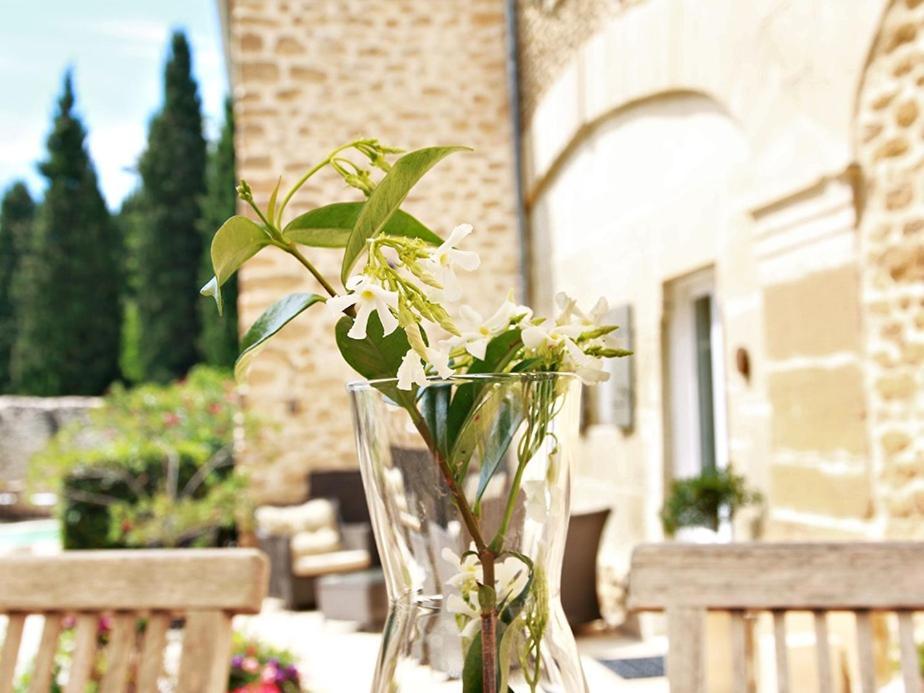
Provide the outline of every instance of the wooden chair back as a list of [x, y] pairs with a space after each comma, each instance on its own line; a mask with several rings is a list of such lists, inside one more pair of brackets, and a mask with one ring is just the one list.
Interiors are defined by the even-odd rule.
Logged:
[[211, 693], [226, 692], [231, 654], [231, 616], [240, 613], [258, 613], [266, 591], [268, 572], [264, 556], [253, 549], [192, 549], [188, 550], [72, 551], [49, 557], [4, 557], [0, 562], [0, 613], [8, 618], [0, 652], [0, 693], [13, 691], [15, 669], [27, 615], [44, 615], [44, 623], [30, 684], [30, 693], [49, 692], [59, 637], [66, 623], [73, 620], [75, 643], [65, 693], [83, 693], [98, 653], [98, 629], [101, 616], [106, 616], [111, 624], [105, 651], [106, 670], [100, 688], [101, 693], [120, 693], [128, 689], [130, 671], [138, 693], [155, 692], [163, 671], [168, 629], [181, 619], [185, 623], [178, 677], [179, 692]]
[[[764, 610], [772, 613], [778, 689], [781, 693], [834, 690], [830, 657], [827, 616], [829, 611], [847, 611], [855, 613], [860, 686], [863, 693], [876, 692], [871, 612], [896, 612], [902, 676], [906, 693], [922, 692], [920, 665], [914, 640], [913, 613], [924, 610], [924, 543], [750, 543], [719, 545], [658, 544], [638, 546], [633, 554], [629, 582], [629, 609], [666, 611], [669, 646], [666, 669], [672, 692], [699, 693], [704, 690], [705, 618], [707, 611], [722, 611], [730, 613], [732, 678], [734, 692], [745, 693], [753, 689], [754, 673], [748, 645], [748, 616]], [[790, 685], [785, 616], [787, 611], [808, 611], [814, 614], [818, 684], [801, 681], [794, 687]]]

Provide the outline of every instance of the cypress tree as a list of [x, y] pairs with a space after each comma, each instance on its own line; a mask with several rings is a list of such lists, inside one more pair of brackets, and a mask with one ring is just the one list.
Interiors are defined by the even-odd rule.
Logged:
[[115, 220], [124, 250], [121, 270], [123, 274], [122, 293], [123, 321], [122, 320], [120, 367], [123, 379], [131, 383], [137, 383], [143, 381], [144, 374], [139, 359], [140, 329], [138, 316], [137, 299], [139, 292], [138, 264], [140, 257], [137, 247], [140, 228], [144, 222], [145, 206], [143, 191], [139, 188], [130, 193], [123, 201]]
[[118, 360], [120, 313], [119, 302], [118, 237], [97, 184], [97, 177], [85, 145], [86, 130], [74, 110], [75, 98], [70, 71], [65, 76], [51, 134], [47, 141], [48, 158], [38, 167], [47, 180], [46, 196], [36, 217], [34, 233], [17, 269], [14, 292], [17, 302], [18, 330], [11, 360], [14, 386], [19, 393], [39, 395], [100, 394], [118, 375]]
[[200, 199], [204, 192], [206, 148], [197, 86], [191, 73], [191, 58], [189, 45], [183, 32], [172, 35], [171, 46], [165, 70], [164, 106], [150, 123], [147, 148], [140, 161], [145, 215], [137, 237], [139, 348], [140, 367], [146, 379], [162, 382], [181, 376], [197, 361], [197, 341], [199, 333], [198, 286], [202, 249], [201, 235], [197, 226]]
[[35, 205], [25, 184], [21, 182], [17, 182], [6, 191], [0, 204], [0, 393], [11, 391], [12, 379], [10, 373], [11, 352], [17, 331], [16, 316], [13, 294], [13, 278], [20, 258], [30, 237], [35, 210]]
[[[232, 101], [228, 99], [225, 104], [225, 119], [221, 135], [209, 157], [205, 195], [202, 202], [200, 228], [204, 241], [200, 279], [201, 284], [205, 284], [213, 275], [209, 251], [212, 236], [222, 223], [236, 212], [234, 131]], [[199, 345], [201, 355], [207, 363], [217, 366], [232, 366], [237, 356], [239, 343], [237, 317], [237, 279], [236, 275], [222, 287], [224, 308], [224, 316], [219, 316], [212, 301], [199, 301], [201, 332]]]

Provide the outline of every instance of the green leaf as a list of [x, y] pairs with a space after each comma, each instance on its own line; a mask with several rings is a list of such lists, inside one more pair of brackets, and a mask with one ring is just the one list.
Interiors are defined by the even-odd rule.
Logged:
[[[494, 337], [489, 343], [483, 360], [474, 360], [466, 373], [475, 375], [502, 372], [520, 347], [520, 329], [514, 328]], [[486, 383], [477, 381], [463, 383], [458, 386], [449, 409], [447, 424], [448, 432], [448, 444], [450, 449], [454, 449], [455, 444], [479, 397]]]
[[220, 286], [219, 288], [217, 277], [213, 276], [200, 290], [200, 295], [207, 297], [212, 297], [215, 301], [219, 315], [223, 315], [223, 301]]
[[228, 219], [218, 230], [213, 237], [210, 253], [215, 276], [199, 291], [202, 295], [214, 297], [221, 312], [220, 287], [239, 269], [241, 265], [270, 243], [270, 238], [262, 227], [246, 217], [237, 215]]
[[[483, 656], [480, 630], [471, 643], [465, 658], [462, 675], [463, 693], [483, 693]], [[508, 625], [498, 620], [495, 637], [498, 647], [498, 654], [496, 655], [498, 690], [505, 690], [501, 687], [506, 678], [504, 674], [505, 668], [509, 669], [511, 652], [509, 645], [506, 649], [507, 662], [503, 661], [506, 652], [502, 649], [503, 642], [510, 640], [506, 637]], [[505, 689], [507, 693], [516, 693], [509, 686]]]
[[274, 217], [276, 210], [276, 202], [281, 182], [281, 177], [279, 177], [276, 185], [269, 199], [267, 209], [267, 218], [271, 224], [274, 224]]
[[441, 454], [445, 456], [447, 452], [447, 416], [452, 390], [452, 383], [440, 383], [438, 384], [431, 384], [421, 390], [419, 398], [419, 408]]
[[[313, 247], [339, 248], [346, 247], [353, 229], [364, 205], [360, 202], [343, 202], [328, 205], [312, 210], [293, 219], [283, 230], [283, 236], [286, 240]], [[433, 245], [441, 244], [443, 240], [411, 215], [398, 209], [385, 225], [383, 233], [396, 236], [415, 237]]]
[[381, 180], [363, 206], [354, 226], [345, 250], [341, 272], [341, 281], [346, 282], [355, 263], [366, 247], [366, 242], [383, 231], [388, 221], [401, 205], [412, 188], [434, 165], [451, 153], [469, 149], [465, 147], [451, 146], [425, 148], [408, 153], [397, 160], [389, 172]]
[[[366, 338], [359, 340], [349, 337], [348, 333], [353, 324], [353, 319], [347, 316], [342, 317], [335, 326], [335, 340], [343, 358], [355, 371], [368, 380], [393, 379], [396, 375], [402, 359], [410, 347], [403, 329], [398, 329], [386, 336], [383, 335], [383, 329], [377, 315], [373, 313], [368, 320]], [[416, 401], [412, 391], [399, 390], [393, 382], [376, 384], [375, 387], [405, 408], [416, 407]]]
[[242, 350], [235, 364], [235, 375], [239, 380], [245, 374], [252, 360], [270, 338], [280, 331], [283, 327], [305, 310], [316, 303], [325, 301], [322, 297], [315, 294], [305, 293], [296, 293], [285, 297], [272, 305], [261, 315], [244, 336], [242, 340]]
[[480, 501], [491, 480], [500, 468], [513, 437], [523, 420], [523, 412], [511, 400], [504, 400], [497, 415], [491, 422], [491, 431], [485, 440], [486, 444], [483, 449], [479, 479], [475, 499], [476, 503]]

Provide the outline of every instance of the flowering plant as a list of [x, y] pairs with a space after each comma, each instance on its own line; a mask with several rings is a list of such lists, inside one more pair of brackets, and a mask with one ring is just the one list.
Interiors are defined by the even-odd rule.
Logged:
[[229, 678], [228, 690], [233, 693], [297, 693], [301, 691], [299, 671], [294, 663], [294, 656], [288, 651], [271, 647], [235, 632], [233, 643], [233, 653]]
[[[617, 326], [604, 323], [608, 305], [602, 299], [588, 312], [566, 295], [557, 296], [559, 312], [554, 318], [539, 317], [508, 295], [487, 318], [466, 303], [459, 275], [479, 268], [479, 255], [462, 247], [474, 228], [467, 224], [454, 227], [445, 239], [399, 208], [414, 185], [441, 160], [465, 147], [431, 147], [403, 154], [372, 139], [360, 139], [337, 148], [299, 179], [280, 200], [278, 183], [264, 210], [255, 203], [250, 186], [242, 180], [237, 192], [260, 221], [234, 215], [216, 233], [210, 249], [215, 275], [201, 292], [214, 298], [221, 310], [221, 286], [247, 260], [271, 245], [295, 258], [320, 284], [327, 296], [309, 293], [291, 294], [270, 307], [244, 336], [236, 370], [240, 374], [260, 348], [283, 326], [315, 304], [325, 304], [328, 312], [337, 316], [334, 339], [345, 362], [406, 412], [434, 459], [473, 544], [462, 557], [446, 552], [443, 556], [459, 573], [450, 583], [459, 591], [450, 605], [467, 644], [463, 680], [465, 692], [503, 690], [504, 666], [498, 667], [499, 634], [520, 633], [537, 653], [543, 627], [542, 568], [506, 545], [516, 497], [522, 491], [524, 466], [550, 437], [549, 424], [556, 412], [557, 380], [540, 380], [527, 406], [518, 409], [500, 401], [490, 417], [482, 405], [490, 390], [476, 378], [459, 385], [451, 398], [448, 389], [428, 388], [434, 380], [481, 374], [575, 373], [587, 384], [607, 379], [603, 359], [627, 355], [609, 340]], [[365, 202], [338, 202], [309, 211], [284, 223], [287, 204], [311, 176], [330, 168], [366, 197]], [[499, 529], [490, 537], [480, 522], [480, 500], [522, 424], [527, 424], [515, 447], [518, 467]], [[479, 431], [488, 426], [504, 444], [483, 455], [475, 497], [466, 494], [465, 481], [470, 473]], [[302, 252], [303, 247], [341, 250], [340, 290]], [[509, 627], [515, 620], [523, 629]]]

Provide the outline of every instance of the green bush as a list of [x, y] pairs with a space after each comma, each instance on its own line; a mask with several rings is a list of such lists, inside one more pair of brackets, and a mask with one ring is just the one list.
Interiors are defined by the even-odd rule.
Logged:
[[721, 509], [727, 508], [731, 518], [741, 507], [762, 502], [762, 494], [749, 488], [743, 476], [737, 475], [728, 470], [707, 470], [697, 477], [675, 480], [671, 483], [670, 491], [661, 510], [661, 518], [663, 529], [668, 536], [673, 536], [680, 527], [706, 527], [716, 531], [719, 526]]
[[234, 541], [241, 523], [249, 523], [245, 478], [234, 468], [231, 450], [237, 412], [230, 381], [224, 372], [202, 367], [193, 369], [186, 380], [166, 386], [145, 385], [132, 389], [117, 387], [105, 399], [102, 407], [91, 412], [89, 421], [66, 427], [31, 461], [30, 474], [33, 484], [59, 493], [58, 513], [62, 524], [62, 542], [66, 548], [102, 548], [223, 545]]

